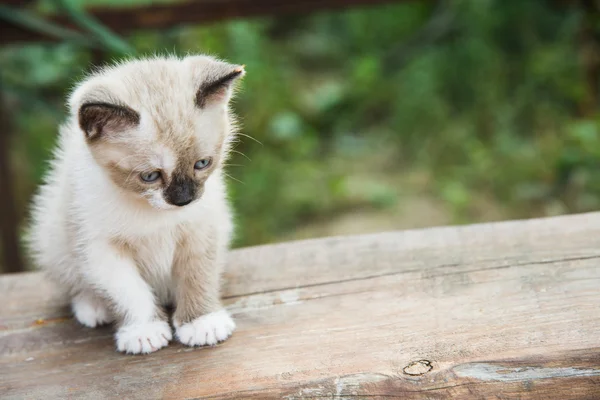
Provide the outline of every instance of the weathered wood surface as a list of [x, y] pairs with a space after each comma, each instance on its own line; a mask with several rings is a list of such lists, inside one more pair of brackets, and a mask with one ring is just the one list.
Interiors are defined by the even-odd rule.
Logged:
[[0, 277], [0, 399], [83, 398], [88, 399], [295, 398], [415, 398], [586, 399], [600, 399], [600, 213], [557, 218], [324, 239], [244, 249], [232, 252], [226, 276], [225, 301], [237, 320], [238, 330], [230, 340], [213, 348], [190, 349], [177, 344], [147, 356], [125, 356], [115, 352], [110, 328], [88, 329], [77, 325], [70, 317], [64, 301], [49, 282], [36, 273]]

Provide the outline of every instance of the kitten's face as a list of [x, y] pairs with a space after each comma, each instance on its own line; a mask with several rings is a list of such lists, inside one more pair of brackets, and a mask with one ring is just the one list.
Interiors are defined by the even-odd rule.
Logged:
[[81, 90], [73, 95], [83, 97], [78, 110], [78, 119], [94, 158], [105, 170], [116, 185], [131, 196], [142, 199], [155, 209], [173, 209], [185, 206], [201, 198], [205, 183], [212, 173], [220, 167], [226, 156], [232, 136], [227, 107], [232, 82], [244, 73], [241, 67], [218, 62], [205, 57], [192, 57], [184, 60], [155, 60], [131, 66], [126, 65], [107, 72], [101, 84], [94, 84], [94, 79], [89, 80], [87, 92]]
[[100, 143], [91, 145], [95, 158], [106, 170], [116, 185], [133, 196], [144, 199], [155, 209], [170, 209], [188, 205], [202, 196], [205, 183], [213, 171], [221, 166], [223, 141], [225, 133], [215, 137], [214, 143], [209, 143], [205, 140], [201, 140], [201, 135], [184, 136], [178, 141], [170, 139], [148, 141], [136, 139], [123, 143]]

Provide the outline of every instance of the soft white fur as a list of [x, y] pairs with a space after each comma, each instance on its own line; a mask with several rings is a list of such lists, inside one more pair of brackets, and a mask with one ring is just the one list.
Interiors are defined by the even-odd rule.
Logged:
[[[232, 224], [221, 169], [216, 170], [206, 182], [204, 194], [200, 200], [181, 208], [168, 205], [157, 192], [149, 192], [146, 199], [149, 206], [145, 207], [118, 188], [94, 159], [77, 121], [78, 108], [86, 98], [105, 102], [115, 98], [141, 113], [140, 130], [130, 133], [151, 141], [158, 128], [150, 114], [173, 115], [176, 122], [178, 114], [194, 112], [191, 101], [200, 81], [223, 66], [209, 57], [190, 57], [183, 59], [172, 58], [132, 61], [97, 72], [77, 87], [70, 99], [71, 114], [66, 124], [61, 127], [59, 143], [45, 183], [34, 200], [29, 245], [36, 262], [64, 287], [73, 298], [72, 307], [76, 318], [88, 328], [114, 320], [111, 310], [123, 317], [116, 335], [117, 350], [129, 353], [147, 353], [166, 346], [173, 337], [169, 323], [155, 319], [155, 304], [173, 303], [172, 262], [176, 246], [175, 235], [180, 224], [193, 224], [201, 233], [207, 227], [217, 227], [219, 246], [227, 246], [232, 232]], [[224, 309], [178, 327], [177, 334], [183, 343], [193, 345], [213, 344], [228, 337], [236, 326]], [[214, 127], [231, 131], [228, 121], [223, 121], [227, 106], [225, 102], [194, 116], [195, 132], [209, 145], [215, 142]], [[121, 255], [110, 243], [115, 238], [125, 238], [143, 257], [137, 264]], [[162, 158], [155, 161], [162, 168], [169, 168], [175, 163], [173, 154], [166, 148]], [[202, 244], [213, 245], [215, 238], [206, 237]], [[139, 267], [146, 268], [146, 280], [141, 276]], [[110, 301], [97, 296], [99, 292]]]
[[235, 323], [224, 309], [197, 318], [190, 323], [179, 326], [176, 325], [177, 331], [177, 336], [181, 343], [191, 346], [196, 346], [213, 345], [228, 338], [235, 329]]
[[82, 291], [72, 298], [72, 306], [73, 312], [77, 320], [82, 324], [88, 327], [93, 328], [97, 326], [113, 322], [114, 318], [106, 304], [95, 296], [91, 291]]

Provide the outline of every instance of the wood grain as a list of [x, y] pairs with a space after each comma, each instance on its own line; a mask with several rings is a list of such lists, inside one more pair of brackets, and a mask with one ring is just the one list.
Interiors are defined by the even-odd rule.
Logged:
[[415, 398], [600, 399], [600, 212], [556, 218], [319, 239], [236, 250], [229, 255], [225, 292], [226, 303], [236, 319], [239, 329], [229, 341], [212, 348], [191, 349], [175, 344], [149, 356], [125, 356], [115, 352], [111, 328], [87, 329], [71, 320], [64, 298], [38, 272], [0, 277], [0, 399], [46, 398], [122, 399], [346, 398]]

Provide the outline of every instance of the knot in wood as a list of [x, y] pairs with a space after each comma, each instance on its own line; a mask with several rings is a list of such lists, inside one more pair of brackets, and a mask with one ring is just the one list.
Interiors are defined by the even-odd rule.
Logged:
[[432, 370], [433, 368], [431, 361], [427, 360], [417, 360], [419, 361], [414, 361], [410, 363], [405, 367], [403, 369], [404, 374], [412, 376], [418, 376], [423, 375]]

